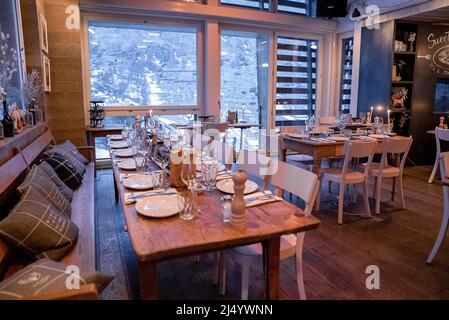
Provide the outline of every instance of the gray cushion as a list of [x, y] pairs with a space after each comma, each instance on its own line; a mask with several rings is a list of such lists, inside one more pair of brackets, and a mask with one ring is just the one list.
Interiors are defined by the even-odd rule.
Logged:
[[71, 205], [69, 201], [60, 190], [59, 188], [44, 171], [39, 167], [34, 164], [31, 170], [26, 177], [24, 181], [17, 189], [22, 195], [28, 188], [32, 188], [36, 190], [44, 198], [55, 207], [60, 211], [70, 218], [71, 214]]
[[61, 143], [61, 147], [62, 147], [73, 154], [77, 159], [85, 165], [87, 165], [89, 162], [78, 150], [76, 146], [69, 140], [68, 140], [62, 144]]
[[77, 171], [70, 163], [67, 159], [56, 154], [54, 154], [42, 160], [46, 162], [53, 167], [58, 176], [67, 186], [73, 190], [77, 189], [81, 185], [82, 181], [82, 177]]
[[20, 250], [25, 255], [35, 259], [46, 258], [57, 260], [61, 259], [70, 249], [76, 242], [78, 235], [78, 228], [63, 214], [58, 209], [53, 206], [33, 188], [28, 188], [23, 194], [21, 199], [18, 204], [14, 207], [7, 217], [0, 222], [0, 237], [8, 244], [12, 247]]
[[[67, 290], [66, 281], [70, 284], [73, 284], [73, 274], [70, 269], [67, 269], [67, 265], [63, 264], [47, 259], [41, 259], [27, 266], [10, 277], [0, 283], [0, 300], [8, 300], [19, 299], [42, 293], [49, 293], [59, 291]], [[109, 284], [113, 277], [96, 272], [85, 274], [80, 269], [79, 281], [79, 285], [91, 284], [95, 284], [100, 292]]]
[[58, 187], [62, 193], [67, 199], [69, 201], [71, 201], [73, 197], [73, 190], [70, 189], [59, 177], [51, 165], [50, 166], [46, 161], [40, 163], [38, 167], [43, 170]]
[[56, 145], [44, 153], [45, 155], [50, 156], [54, 155], [55, 154], [60, 156], [68, 160], [71, 165], [77, 170], [78, 174], [82, 176], [85, 171], [86, 167], [86, 165], [81, 162], [72, 152], [68, 150], [66, 146], [60, 145]]

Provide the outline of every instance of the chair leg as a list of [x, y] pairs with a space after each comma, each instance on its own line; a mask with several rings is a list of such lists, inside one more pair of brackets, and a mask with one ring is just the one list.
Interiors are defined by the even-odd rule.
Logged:
[[297, 283], [300, 300], [306, 300], [305, 285], [304, 286], [303, 271], [303, 245], [305, 233], [303, 231], [300, 235], [299, 233], [297, 237], [296, 250], [296, 269]]
[[339, 190], [338, 209], [338, 224], [342, 224], [343, 222], [343, 211], [344, 197], [345, 185], [342, 183], [340, 183], [339, 186]]
[[431, 174], [428, 181], [429, 184], [433, 182], [434, 179], [438, 168], [439, 162], [439, 158], [440, 158], [439, 154], [437, 154], [434, 166]]
[[395, 197], [396, 187], [396, 178], [395, 176], [392, 180], [392, 188], [391, 197], [391, 201], [394, 201]]
[[446, 233], [448, 228], [449, 216], [449, 187], [443, 187], [444, 205], [443, 217], [442, 220], [439, 233], [434, 245], [427, 259], [428, 264], [432, 263], [432, 262], [442, 243], [445, 238]]
[[358, 193], [357, 186], [355, 183], [353, 186], [353, 204], [355, 204], [357, 200]]
[[376, 214], [380, 214], [380, 205], [381, 199], [382, 181], [382, 177], [379, 176], [377, 179], [376, 191], [375, 204], [375, 212]]
[[370, 207], [369, 205], [368, 188], [368, 183], [366, 180], [363, 185], [364, 191], [364, 202], [366, 213], [368, 217], [371, 217]]
[[374, 183], [373, 190], [373, 194], [372, 198], [375, 199], [376, 197], [377, 183], [378, 181], [376, 176], [374, 176]]
[[225, 252], [221, 252], [219, 261], [218, 265], [219, 273], [219, 295], [225, 296], [226, 285], [227, 265], [227, 260], [228, 258]]
[[399, 189], [401, 200], [401, 204], [403, 209], [406, 209], [404, 196], [403, 183], [402, 179], [402, 175], [401, 175], [398, 177]]
[[248, 261], [244, 261], [242, 264], [242, 281], [241, 286], [242, 284], [241, 291], [241, 299], [244, 300], [248, 300], [249, 281], [249, 277], [250, 265]]
[[219, 281], [220, 270], [219, 266], [220, 262], [221, 252], [214, 252], [213, 255], [213, 269], [214, 267], [213, 284], [216, 285], [217, 285]]

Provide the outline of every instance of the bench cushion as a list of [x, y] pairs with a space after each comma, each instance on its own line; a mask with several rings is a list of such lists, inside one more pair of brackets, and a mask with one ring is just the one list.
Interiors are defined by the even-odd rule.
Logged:
[[7, 217], [0, 222], [0, 237], [10, 246], [18, 249], [27, 256], [35, 259], [40, 258], [48, 258], [58, 260], [64, 256], [76, 242], [78, 235], [78, 227], [56, 208], [54, 207], [39, 193], [32, 188], [28, 188], [23, 194], [21, 199], [18, 204], [14, 207]]
[[55, 154], [60, 156], [69, 161], [69, 162], [76, 170], [80, 175], [83, 175], [86, 168], [86, 165], [81, 162], [72, 152], [67, 150], [65, 146], [59, 145], [55, 145], [54, 147], [44, 153], [45, 155], [50, 156], [54, 155]]
[[53, 167], [58, 176], [70, 189], [75, 190], [81, 185], [82, 181], [82, 177], [77, 171], [71, 164], [68, 160], [58, 155], [55, 154], [44, 159], [43, 160]]
[[[72, 269], [73, 267], [68, 269], [67, 265], [47, 259], [41, 259], [29, 265], [16, 273], [9, 278], [0, 283], [0, 300], [6, 300], [28, 298], [34, 295], [38, 294], [55, 292], [72, 289], [79, 284], [79, 286], [92, 283], [96, 285], [99, 291], [103, 290], [110, 282], [113, 277], [96, 272], [86, 273], [81, 270]], [[66, 281], [72, 287], [67, 289]]]
[[22, 195], [27, 189], [32, 188], [35, 190], [50, 203], [69, 218], [70, 218], [71, 214], [71, 207], [70, 203], [66, 197], [62, 193], [59, 188], [51, 179], [39, 166], [33, 165], [32, 169], [27, 175], [23, 183], [19, 185], [17, 189]]
[[63, 147], [66, 150], [71, 153], [81, 162], [85, 165], [86, 165], [90, 162], [79, 152], [78, 148], [70, 141], [68, 140], [59, 146]]
[[51, 166], [46, 162], [44, 161], [40, 163], [38, 167], [43, 170], [58, 187], [64, 196], [66, 197], [68, 201], [71, 201], [73, 197], [73, 190], [70, 189], [59, 177], [55, 171], [52, 166]]

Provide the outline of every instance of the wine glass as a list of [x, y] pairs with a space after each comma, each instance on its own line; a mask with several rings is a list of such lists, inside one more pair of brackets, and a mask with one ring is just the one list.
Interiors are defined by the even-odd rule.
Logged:
[[181, 178], [184, 183], [190, 191], [190, 197], [192, 205], [192, 212], [200, 211], [197, 208], [197, 197], [196, 193], [197, 179], [197, 167], [195, 159], [195, 155], [192, 151], [191, 153], [184, 154], [181, 172]]
[[169, 163], [170, 155], [170, 151], [168, 147], [162, 144], [158, 143], [154, 148], [153, 152], [153, 156], [152, 160], [157, 163], [162, 170], [163, 172], [163, 187], [164, 191], [167, 187], [166, 176], [166, 169]]
[[339, 128], [339, 132], [341, 136], [343, 136], [344, 130], [347, 124], [347, 118], [345, 114], [341, 114], [337, 120], [336, 123], [337, 127]]
[[362, 124], [364, 124], [366, 119], [366, 114], [365, 112], [361, 112], [359, 113], [359, 117], [361, 120]]

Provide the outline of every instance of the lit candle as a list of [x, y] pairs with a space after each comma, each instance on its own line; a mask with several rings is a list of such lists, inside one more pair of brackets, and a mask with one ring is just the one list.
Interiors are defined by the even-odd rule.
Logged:
[[387, 118], [388, 130], [387, 128], [388, 132], [391, 132], [390, 125], [390, 114], [391, 110], [389, 108], [387, 112], [387, 116], [388, 120]]
[[150, 118], [152, 115], [152, 110], [150, 110]]
[[373, 109], [375, 108], [371, 107], [371, 115], [373, 115]]

